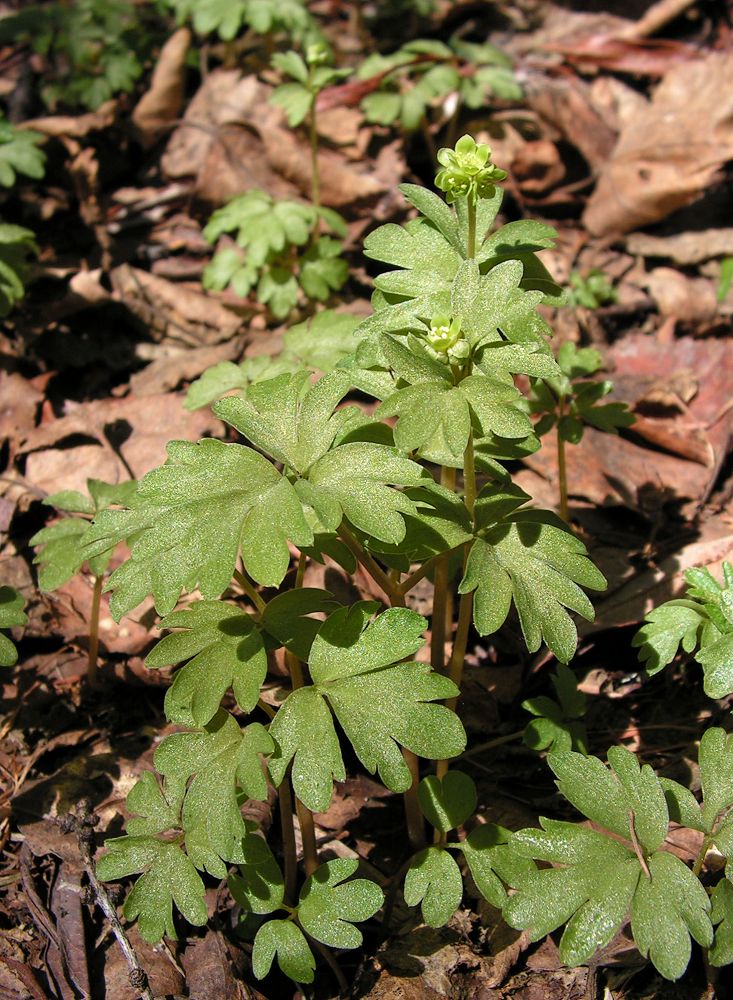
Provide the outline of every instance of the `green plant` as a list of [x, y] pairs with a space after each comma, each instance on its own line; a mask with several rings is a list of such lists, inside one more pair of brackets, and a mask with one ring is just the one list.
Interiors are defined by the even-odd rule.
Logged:
[[0, 20], [0, 44], [24, 42], [49, 62], [41, 92], [45, 103], [53, 109], [60, 103], [75, 106], [82, 105], [94, 110], [119, 91], [130, 93], [143, 70], [138, 55], [148, 45], [147, 37], [141, 26], [139, 13], [131, 0], [75, 0], [75, 3], [55, 2], [33, 5]]
[[665, 602], [647, 615], [643, 626], [633, 640], [633, 645], [639, 647], [639, 655], [649, 676], [653, 676], [674, 660], [680, 648], [687, 654], [692, 654], [703, 669], [705, 693], [712, 698], [723, 698], [733, 692], [733, 564], [724, 561], [722, 586], [706, 568], [691, 568], [684, 573], [688, 586], [685, 598]]
[[[203, 232], [207, 240], [214, 244], [224, 233], [234, 233], [235, 244], [219, 248], [204, 271], [203, 282], [205, 288], [218, 291], [228, 287], [243, 298], [254, 288], [258, 299], [277, 319], [286, 317], [302, 297], [323, 302], [346, 281], [349, 267], [340, 255], [340, 242], [326, 236], [312, 239], [321, 220], [335, 233], [345, 235], [345, 221], [331, 209], [285, 200], [277, 201], [261, 190], [252, 189], [215, 211]], [[297, 249], [311, 243], [303, 253]]]
[[84, 540], [90, 528], [90, 521], [98, 512], [111, 506], [127, 504], [134, 496], [136, 485], [135, 481], [113, 484], [94, 479], [87, 479], [88, 496], [76, 490], [61, 491], [46, 498], [43, 503], [59, 511], [79, 516], [65, 517], [36, 533], [29, 543], [39, 549], [34, 562], [40, 566], [38, 577], [40, 590], [52, 591], [61, 587], [80, 571], [86, 561], [94, 581], [89, 636], [87, 679], [91, 685], [97, 684], [100, 607], [104, 577], [113, 554], [113, 550], [85, 559], [83, 552]]
[[0, 222], [0, 318], [7, 316], [14, 307], [25, 296], [25, 283], [28, 279], [31, 270], [28, 257], [39, 253], [33, 232], [20, 226]]
[[[23, 612], [24, 602], [22, 596], [10, 586], [0, 586], [0, 629], [8, 629], [13, 627], [25, 625], [27, 621], [27, 615]], [[0, 633], [0, 666], [12, 666], [17, 662], [18, 654], [14, 643], [6, 636]]]
[[451, 113], [452, 123], [456, 122], [462, 106], [471, 109], [484, 107], [490, 97], [513, 100], [521, 99], [522, 91], [513, 73], [509, 58], [491, 43], [475, 44], [455, 36], [446, 43], [436, 40], [418, 40], [408, 43], [389, 55], [373, 54], [360, 65], [357, 76], [363, 80], [377, 80], [378, 88], [362, 99], [362, 106], [368, 121], [386, 125], [398, 123], [406, 133], [422, 129], [430, 154], [435, 155], [429, 126], [432, 107], [443, 104], [454, 94], [455, 106]]
[[16, 175], [20, 173], [37, 180], [43, 177], [45, 170], [45, 154], [37, 147], [44, 139], [43, 134], [27, 129], [19, 129], [0, 117], [0, 184], [6, 187], [12, 187], [16, 181]]
[[196, 32], [205, 35], [216, 32], [222, 40], [229, 41], [234, 40], [243, 28], [247, 28], [258, 34], [286, 33], [298, 41], [317, 33], [315, 24], [305, 3], [301, 0], [165, 0], [174, 11], [180, 24], [190, 20]]
[[728, 256], [721, 260], [720, 265], [716, 297], [718, 302], [721, 303], [725, 301], [729, 292], [733, 278], [733, 257]]
[[544, 695], [523, 701], [522, 707], [536, 717], [526, 726], [524, 733], [524, 743], [536, 750], [548, 750], [552, 752], [564, 750], [576, 750], [587, 755], [587, 735], [583, 720], [586, 710], [586, 698], [582, 691], [578, 690], [576, 678], [572, 671], [564, 664], [560, 663], [551, 681], [557, 696], [557, 701]]
[[613, 383], [608, 380], [601, 381], [589, 378], [604, 366], [600, 352], [592, 348], [579, 348], [569, 341], [562, 344], [557, 354], [557, 361], [561, 371], [560, 377], [540, 380], [532, 379], [533, 394], [530, 404], [531, 412], [541, 415], [534, 432], [541, 436], [556, 426], [560, 515], [564, 520], [568, 520], [568, 489], [565, 450], [565, 443], [577, 444], [582, 438], [586, 424], [608, 433], [617, 433], [619, 428], [632, 426], [635, 418], [624, 403], [617, 402], [601, 404], [601, 400], [613, 390]]
[[[408, 267], [397, 283], [375, 294], [376, 313], [361, 324], [355, 350], [313, 385], [308, 371], [277, 374], [215, 404], [214, 412], [242, 434], [248, 444], [172, 442], [167, 464], [145, 476], [127, 510], [101, 511], [85, 540], [84, 555], [94, 559], [128, 538], [132, 556], [108, 578], [112, 613], [119, 618], [152, 592], [164, 628], [178, 629], [155, 646], [146, 663], [153, 669], [184, 662], [166, 698], [167, 717], [188, 729], [165, 739], [154, 756], [159, 777], [145, 775], [127, 802], [136, 817], [99, 865], [103, 878], [143, 872], [125, 907], [150, 939], [173, 931], [172, 902], [195, 924], [206, 920], [200, 871], [224, 878], [231, 863], [240, 867], [231, 886], [246, 913], [291, 915], [261, 922], [254, 941], [254, 972], [265, 973], [275, 953], [285, 972], [309, 982], [314, 966], [303, 941], [352, 948], [361, 940], [348, 921], [369, 917], [382, 900], [379, 888], [346, 881], [350, 907], [318, 894], [318, 905], [345, 918], [338, 936], [308, 914], [315, 885], [334, 889], [354, 871], [319, 866], [311, 811], [326, 809], [345, 768], [336, 722], [364, 767], [405, 798], [409, 836], [416, 853], [407, 867], [405, 894], [434, 923], [444, 922], [461, 902], [461, 874], [450, 852], [461, 851], [482, 893], [499, 902], [513, 864], [503, 831], [475, 832], [464, 842], [448, 844], [447, 832], [464, 821], [476, 802], [470, 779], [448, 769], [448, 762], [465, 748], [465, 734], [455, 710], [471, 624], [484, 636], [501, 628], [514, 603], [528, 649], [537, 650], [544, 639], [563, 662], [573, 657], [577, 636], [569, 610], [593, 616], [584, 589], [606, 586], [581, 545], [551, 513], [524, 508], [529, 497], [512, 484], [502, 464], [534, 440], [525, 401], [514, 385], [513, 374], [557, 375], [536, 306], [545, 294], [526, 285], [542, 283], [551, 295], [556, 289], [533, 255], [549, 239], [550, 227], [516, 224], [487, 236], [501, 198], [494, 183], [503, 175], [467, 136], [443, 162], [440, 179], [456, 209], [422, 188], [402, 188], [423, 213], [418, 225], [384, 227], [369, 238], [372, 250]], [[391, 608], [369, 600], [340, 608], [329, 593], [302, 587], [306, 562], [329, 554], [353, 574], [358, 560], [382, 590]], [[260, 755], [279, 794], [283, 868], [241, 817], [239, 798], [267, 795]], [[424, 642], [425, 618], [404, 607], [406, 593], [426, 574], [436, 580], [431, 666], [412, 659]], [[274, 708], [260, 698], [269, 652], [283, 646], [291, 677], [291, 692]], [[293, 793], [302, 831], [306, 884], [299, 894], [293, 842]], [[453, 653], [445, 661], [448, 595], [456, 590], [460, 599]], [[342, 402], [354, 386], [383, 400], [374, 416]], [[259, 588], [280, 587], [288, 572], [293, 544], [299, 551], [294, 586], [266, 600]], [[419, 758], [438, 760], [438, 776], [420, 783]], [[247, 725], [219, 706], [230, 687]], [[424, 817], [437, 826], [436, 845], [425, 849]], [[182, 612], [173, 611], [183, 591], [202, 595]], [[441, 465], [441, 485], [427, 472], [425, 462]]]
[[579, 271], [572, 271], [569, 279], [570, 283], [569, 304], [575, 307], [582, 307], [593, 310], [610, 303], [615, 303], [618, 298], [617, 292], [604, 272], [597, 268], [591, 268], [584, 277]]

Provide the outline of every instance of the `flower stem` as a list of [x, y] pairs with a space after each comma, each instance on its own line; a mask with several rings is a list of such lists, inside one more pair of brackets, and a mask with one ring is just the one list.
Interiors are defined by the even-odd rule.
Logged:
[[569, 518], [568, 501], [568, 491], [565, 442], [560, 429], [560, 422], [564, 414], [564, 399], [561, 399], [559, 404], [558, 417], [558, 424], [556, 434], [557, 452], [558, 474], [559, 504], [559, 514], [562, 519], [567, 522]]
[[289, 905], [293, 905], [295, 899], [297, 880], [297, 859], [295, 835], [293, 817], [293, 804], [290, 781], [290, 771], [278, 787], [278, 796], [284, 863], [284, 900]]
[[99, 628], [100, 609], [102, 590], [104, 579], [102, 574], [94, 577], [91, 612], [89, 630], [89, 639], [87, 669], [87, 680], [91, 688], [95, 688], [99, 685], [98, 666]]
[[467, 259], [472, 259], [475, 257], [476, 245], [476, 202], [471, 198], [469, 198], [467, 204], [468, 225], [467, 246]]
[[[449, 553], [442, 553], [435, 561], [433, 611], [431, 623], [431, 664], [435, 672], [445, 673], [445, 644], [451, 634], [453, 611], [453, 594], [449, 587]], [[448, 467], [441, 467], [441, 486], [455, 491], [456, 477], [456, 470]]]
[[[414, 850], [420, 850], [425, 844], [425, 824], [417, 795], [417, 791], [420, 780], [419, 765], [419, 757], [413, 752], [403, 746], [402, 750], [403, 758], [412, 778], [410, 787], [403, 794], [406, 823], [409, 841]], [[397, 593], [392, 601], [392, 606], [405, 607], [405, 596]]]
[[249, 598], [259, 615], [263, 613], [266, 607], [266, 603], [256, 589], [251, 580], [242, 571], [234, 569], [234, 579], [239, 583], [247, 597]]

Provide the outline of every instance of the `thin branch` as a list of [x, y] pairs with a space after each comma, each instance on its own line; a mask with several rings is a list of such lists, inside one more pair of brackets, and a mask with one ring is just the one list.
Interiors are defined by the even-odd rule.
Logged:
[[636, 834], [635, 825], [635, 814], [633, 810], [629, 810], [628, 816], [629, 820], [629, 824], [630, 838], [636, 855], [642, 869], [647, 879], [651, 881], [651, 874]]

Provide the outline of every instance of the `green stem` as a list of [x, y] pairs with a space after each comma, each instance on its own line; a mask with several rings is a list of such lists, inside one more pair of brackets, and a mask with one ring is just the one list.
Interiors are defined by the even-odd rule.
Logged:
[[560, 517], [567, 522], [569, 518], [568, 501], [568, 490], [567, 475], [565, 442], [560, 429], [560, 422], [564, 414], [565, 402], [562, 398], [559, 403], [558, 414], [558, 424], [556, 432], [558, 470], [559, 506]]
[[290, 781], [290, 775], [289, 770], [278, 789], [278, 796], [284, 863], [284, 900], [289, 905], [293, 905], [296, 896], [297, 876], [297, 857], [293, 815], [293, 805]]
[[710, 835], [705, 835], [702, 842], [699, 852], [695, 860], [692, 870], [692, 875], [699, 876], [702, 870], [705, 858], [712, 844], [714, 838]]
[[[318, 866], [318, 859], [313, 815], [301, 801], [296, 797], [296, 808], [302, 836], [304, 869], [307, 875], [311, 875]], [[305, 681], [301, 662], [295, 654], [288, 650], [285, 657], [294, 691], [304, 686]], [[306, 565], [307, 557], [301, 552], [298, 562], [294, 590], [302, 586]]]
[[339, 529], [339, 536], [351, 551], [362, 566], [372, 577], [388, 598], [390, 603], [400, 607], [399, 601], [404, 601], [404, 595], [399, 588], [395, 588], [388, 576], [379, 566], [371, 555], [360, 544], [345, 525], [343, 521]]
[[97, 575], [94, 580], [89, 631], [89, 639], [87, 669], [87, 680], [91, 688], [96, 688], [99, 682], [98, 671], [99, 623], [102, 589], [104, 580], [103, 575]]
[[[311, 167], [311, 199], [315, 212], [315, 221], [310, 242], [315, 243], [320, 233], [320, 220], [321, 183], [318, 159], [318, 150], [319, 144], [317, 126], [317, 114], [316, 110], [317, 92], [313, 92], [309, 118], [310, 161]], [[312, 74], [312, 69], [308, 71]]]
[[472, 259], [475, 257], [476, 245], [476, 204], [474, 200], [469, 198], [467, 203], [468, 225], [467, 248], [467, 259]]
[[242, 571], [234, 569], [234, 578], [239, 584], [256, 609], [258, 616], [262, 614], [266, 608], [266, 603], [256, 589], [251, 580]]
[[[411, 776], [411, 786], [405, 791], [403, 796], [406, 822], [409, 841], [414, 850], [420, 850], [425, 844], [425, 821], [419, 803], [417, 792], [420, 780], [419, 765], [419, 757], [413, 752], [403, 746], [402, 750], [403, 758]], [[392, 601], [392, 606], [405, 607], [405, 599], [403, 594], [397, 594]]]

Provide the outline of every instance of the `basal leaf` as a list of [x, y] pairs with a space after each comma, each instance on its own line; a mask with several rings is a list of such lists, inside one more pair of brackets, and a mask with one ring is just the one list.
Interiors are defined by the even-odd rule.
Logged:
[[451, 770], [441, 779], [433, 775], [423, 778], [418, 788], [418, 797], [421, 811], [434, 828], [444, 833], [457, 828], [474, 813], [477, 802], [477, 793], [475, 784], [469, 776], [457, 770]]
[[364, 878], [349, 880], [358, 868], [358, 861], [350, 859], [335, 859], [321, 866], [307, 879], [301, 891], [298, 909], [298, 919], [304, 930], [314, 939], [334, 948], [358, 948], [362, 942], [362, 934], [353, 924], [371, 918], [384, 902], [384, 892], [373, 882]]
[[269, 973], [273, 960], [277, 956], [279, 966], [283, 973], [296, 982], [309, 983], [313, 982], [316, 963], [305, 936], [298, 926], [290, 920], [279, 919], [269, 921], [261, 926], [255, 938], [252, 954], [252, 966], [255, 977], [261, 980]]
[[424, 921], [431, 927], [440, 927], [446, 923], [460, 905], [463, 893], [463, 883], [460, 870], [455, 860], [449, 852], [439, 847], [429, 847], [419, 852], [412, 860], [404, 881], [404, 897], [408, 907], [420, 904]]
[[247, 910], [257, 914], [266, 914], [280, 909], [284, 896], [284, 880], [281, 870], [264, 837], [254, 833], [248, 833], [242, 844], [244, 859], [239, 868], [240, 874], [230, 876], [228, 882], [229, 887], [235, 900]]

